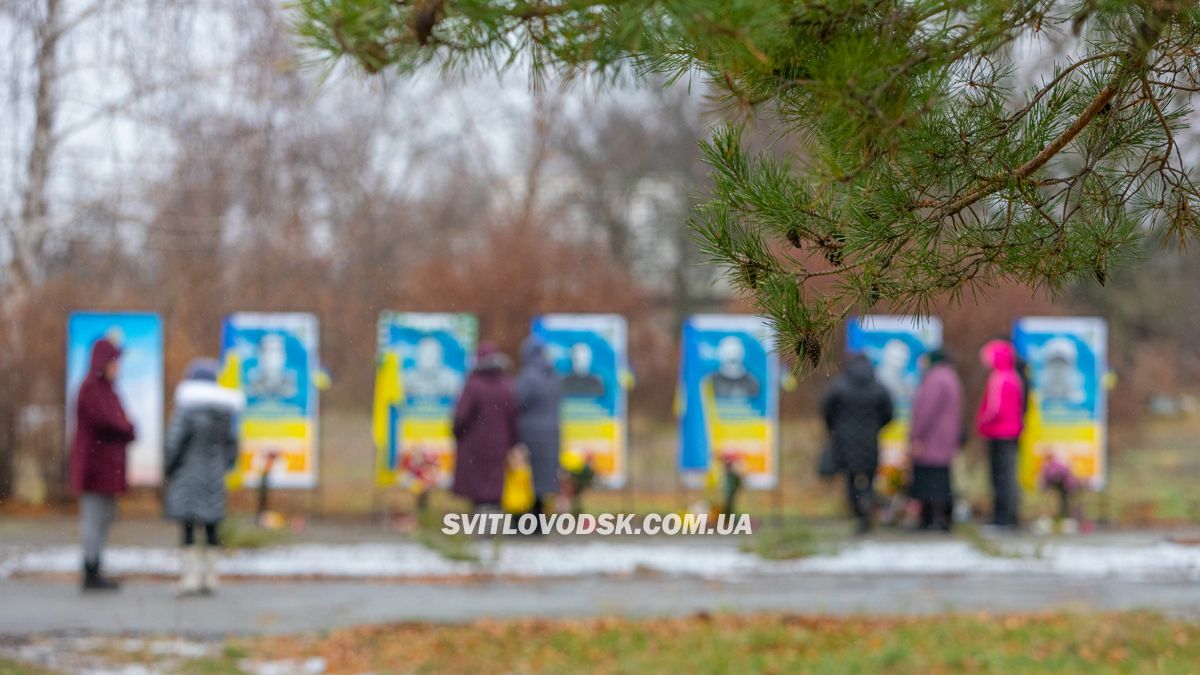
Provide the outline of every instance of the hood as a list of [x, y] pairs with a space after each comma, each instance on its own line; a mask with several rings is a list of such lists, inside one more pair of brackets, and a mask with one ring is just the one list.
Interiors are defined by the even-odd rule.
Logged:
[[241, 412], [245, 406], [245, 398], [241, 391], [220, 386], [215, 382], [196, 379], [189, 379], [180, 383], [175, 390], [175, 404], [179, 407], [191, 407], [220, 408], [236, 414]]
[[1011, 371], [1015, 369], [1016, 359], [1016, 353], [1012, 344], [1006, 340], [997, 339], [986, 343], [980, 351], [980, 357], [983, 364], [991, 369], [1001, 371]]
[[484, 340], [479, 343], [476, 353], [476, 358], [481, 360], [491, 356], [499, 352], [498, 346], [493, 341]]
[[488, 341], [480, 342], [476, 355], [476, 363], [474, 369], [478, 372], [502, 372], [507, 370], [511, 366], [511, 362], [509, 358], [499, 350], [495, 343]]
[[541, 338], [531, 335], [524, 340], [520, 349], [520, 356], [522, 365], [541, 365], [548, 364], [548, 360], [545, 353], [545, 343]]
[[845, 365], [843, 371], [848, 380], [856, 384], [860, 385], [868, 383], [875, 379], [874, 369], [870, 361], [865, 355], [858, 354], [851, 357]]
[[217, 361], [210, 358], [202, 357], [194, 359], [189, 363], [185, 372], [185, 379], [202, 381], [215, 382], [217, 379], [219, 369], [219, 365]]
[[103, 338], [96, 341], [93, 346], [91, 354], [91, 360], [89, 372], [91, 376], [103, 378], [105, 372], [110, 364], [118, 360], [122, 353], [121, 349], [114, 344], [107, 338]]

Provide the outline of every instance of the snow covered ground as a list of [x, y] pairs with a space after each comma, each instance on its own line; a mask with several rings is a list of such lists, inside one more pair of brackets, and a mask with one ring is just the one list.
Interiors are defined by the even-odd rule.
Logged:
[[[219, 565], [227, 576], [262, 578], [310, 577], [415, 579], [485, 575], [516, 578], [567, 577], [643, 573], [688, 576], [727, 581], [782, 574], [845, 575], [994, 575], [1041, 574], [1080, 578], [1110, 578], [1131, 581], [1200, 581], [1200, 548], [1161, 541], [1131, 545], [1097, 544], [1079, 540], [1040, 544], [1014, 543], [1006, 547], [1006, 556], [986, 555], [965, 541], [951, 540], [866, 541], [848, 545], [834, 553], [791, 561], [768, 561], [728, 545], [683, 544], [664, 541], [566, 544], [562, 543], [477, 544], [481, 562], [451, 561], [416, 543], [375, 543], [352, 545], [295, 545], [231, 552]], [[25, 574], [78, 572], [80, 550], [73, 546], [0, 546], [0, 579]], [[106, 555], [106, 569], [116, 574], [175, 575], [179, 567], [176, 548], [114, 547]]]

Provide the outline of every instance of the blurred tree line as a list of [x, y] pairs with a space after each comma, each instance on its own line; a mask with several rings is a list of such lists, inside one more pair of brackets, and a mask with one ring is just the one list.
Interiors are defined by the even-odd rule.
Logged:
[[[217, 351], [222, 316], [234, 311], [311, 311], [321, 320], [321, 356], [335, 383], [324, 396], [325, 407], [368, 411], [373, 381], [376, 319], [381, 310], [468, 311], [479, 315], [483, 334], [513, 354], [533, 315], [552, 311], [619, 312], [630, 318], [635, 414], [669, 421], [677, 367], [676, 341], [681, 317], [700, 311], [746, 310], [702, 261], [686, 221], [708, 187], [698, 148], [713, 120], [731, 113], [714, 105], [699, 86], [615, 85], [620, 95], [599, 95], [587, 85], [565, 89], [530, 86], [525, 80], [419, 77], [400, 88], [385, 78], [366, 82], [341, 72], [314, 73], [291, 40], [282, 7], [272, 0], [117, 2], [110, 0], [36, 0], [0, 6], [0, 39], [15, 57], [1, 62], [0, 123], [0, 495], [7, 494], [17, 470], [37, 472], [53, 492], [64, 489], [65, 320], [76, 310], [158, 311], [165, 321], [167, 396], [189, 359]], [[1168, 347], [1194, 372], [1197, 323], [1174, 309], [1200, 281], [1186, 258], [1172, 258], [1117, 277], [1105, 295], [1081, 294], [1063, 306], [1013, 284], [995, 289], [977, 305], [941, 306], [950, 345], [975, 379], [974, 348], [1022, 314], [1099, 311], [1123, 321], [1113, 338], [1123, 364]], [[785, 400], [785, 415], [808, 415], [828, 373], [820, 371]], [[771, 147], [771, 128], [749, 132], [746, 142]], [[1156, 377], [1129, 380], [1147, 388], [1164, 381]]]
[[53, 486], [62, 478], [66, 319], [75, 310], [158, 311], [165, 321], [168, 393], [190, 357], [217, 351], [222, 316], [240, 310], [315, 312], [321, 320], [321, 359], [334, 377], [325, 405], [368, 410], [374, 374], [375, 323], [380, 310], [470, 311], [479, 315], [484, 335], [514, 353], [534, 314], [555, 311], [612, 311], [631, 317], [642, 395], [669, 413], [675, 370], [673, 336], [682, 315], [726, 306], [709, 270], [699, 267], [685, 224], [702, 179], [697, 144], [707, 125], [699, 100], [683, 89], [642, 88], [603, 103], [581, 91], [540, 91], [530, 95], [524, 82], [513, 85], [521, 96], [466, 81], [402, 91], [332, 73], [323, 83], [303, 66], [277, 2], [127, 3], [42, 0], [0, 10], [0, 31], [20, 57], [7, 66], [4, 187], [0, 226], [0, 287], [4, 327], [0, 345], [0, 482], [8, 484], [22, 452]]

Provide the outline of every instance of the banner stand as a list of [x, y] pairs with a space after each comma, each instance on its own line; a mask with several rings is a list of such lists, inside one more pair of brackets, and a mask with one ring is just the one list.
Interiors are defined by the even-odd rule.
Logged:
[[325, 425], [318, 423], [317, 428], [317, 445], [315, 453], [317, 462], [316, 471], [316, 484], [310, 494], [310, 513], [316, 515], [318, 519], [324, 519], [325, 515], [324, 506], [324, 493], [325, 489], [324, 476], [325, 463], [324, 459], [325, 441]]
[[788, 447], [783, 443], [782, 433], [783, 425], [779, 424], [780, 436], [780, 443], [781, 449], [776, 458], [776, 469], [778, 478], [772, 492], [773, 510], [775, 514], [775, 524], [780, 527], [784, 524], [785, 518], [784, 510], [786, 502], [784, 498], [785, 468], [783, 461], [785, 453], [782, 448]]
[[382, 511], [380, 503], [381, 491], [378, 486], [373, 485], [371, 492], [370, 518], [372, 523], [379, 525], [385, 524], [386, 520]]
[[1111, 523], [1111, 502], [1109, 496], [1109, 489], [1107, 486], [1098, 493], [1098, 508], [1097, 525], [1106, 526]]
[[686, 501], [686, 495], [683, 488], [682, 477], [679, 471], [675, 471], [673, 478], [673, 484], [674, 502], [679, 510], [685, 513], [689, 511], [690, 506]]
[[622, 512], [631, 513], [631, 505], [634, 501], [633, 480], [633, 473], [631, 463], [628, 459], [628, 451], [626, 457], [625, 481], [621, 489], [621, 508]]

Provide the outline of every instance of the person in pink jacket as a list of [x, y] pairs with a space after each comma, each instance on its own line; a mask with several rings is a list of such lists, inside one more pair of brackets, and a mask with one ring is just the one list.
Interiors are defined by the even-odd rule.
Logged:
[[1018, 524], [1018, 510], [1019, 490], [1017, 483], [1017, 457], [1018, 439], [1023, 429], [1024, 401], [1024, 387], [1017, 369], [1017, 357], [1013, 345], [1008, 340], [996, 339], [985, 344], [980, 353], [981, 361], [990, 370], [976, 419], [976, 431], [988, 444], [993, 494], [993, 525], [1015, 528]]

